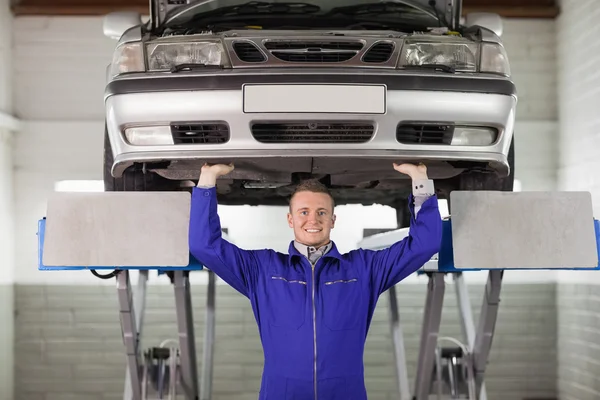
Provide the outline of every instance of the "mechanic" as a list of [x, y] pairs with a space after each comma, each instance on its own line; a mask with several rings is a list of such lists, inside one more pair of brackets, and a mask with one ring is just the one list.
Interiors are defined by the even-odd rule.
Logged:
[[315, 181], [300, 184], [290, 199], [288, 222], [296, 237], [289, 245], [289, 255], [268, 249], [244, 250], [223, 239], [217, 208], [216, 179], [233, 171], [234, 165], [203, 165], [197, 186], [192, 191], [189, 239], [190, 251], [201, 263], [250, 300], [257, 324], [265, 357], [259, 399], [290, 400], [367, 400], [364, 378], [363, 352], [368, 330], [378, 297], [385, 291], [420, 268], [440, 250], [442, 222], [432, 180], [428, 179], [425, 165], [393, 164], [393, 168], [412, 179], [412, 195], [408, 197], [411, 216], [409, 236], [389, 247], [378, 251], [359, 249], [341, 255], [329, 235], [335, 224], [334, 201], [325, 186]]

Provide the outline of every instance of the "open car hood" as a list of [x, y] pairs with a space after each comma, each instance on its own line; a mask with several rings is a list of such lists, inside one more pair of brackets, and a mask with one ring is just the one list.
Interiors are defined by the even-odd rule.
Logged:
[[[187, 14], [197, 12], [201, 9], [207, 11], [226, 6], [231, 6], [248, 2], [250, 0], [151, 0], [150, 5], [151, 20], [154, 27], [160, 26], [167, 22], [182, 18]], [[400, 3], [412, 6], [440, 19], [443, 23], [447, 23], [449, 28], [456, 29], [458, 26], [461, 9], [462, 0], [391, 0]], [[297, 0], [303, 2], [312, 3], [326, 9], [337, 7], [365, 3], [376, 4], [381, 1], [387, 0]], [[273, 3], [282, 2], [287, 2], [291, 0], [266, 0]]]

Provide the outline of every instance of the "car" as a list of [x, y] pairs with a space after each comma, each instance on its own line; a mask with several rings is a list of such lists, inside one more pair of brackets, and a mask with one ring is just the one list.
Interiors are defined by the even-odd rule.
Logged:
[[502, 39], [502, 21], [497, 14], [475, 13], [462, 16], [460, 0], [407, 0], [385, 1], [363, 0], [308, 0], [304, 2], [224, 0], [151, 0], [148, 21], [135, 12], [116, 12], [104, 16], [104, 34], [118, 40], [107, 73], [104, 97], [105, 109], [104, 178], [106, 191], [145, 191], [188, 190], [196, 184], [204, 163], [235, 163], [235, 171], [217, 182], [220, 205], [286, 205], [295, 184], [304, 179], [318, 179], [330, 188], [338, 204], [383, 204], [397, 209], [399, 226], [408, 226], [407, 198], [411, 191], [411, 181], [391, 167], [393, 162], [425, 163], [440, 198], [447, 198], [452, 190], [514, 190], [514, 124], [518, 97]]

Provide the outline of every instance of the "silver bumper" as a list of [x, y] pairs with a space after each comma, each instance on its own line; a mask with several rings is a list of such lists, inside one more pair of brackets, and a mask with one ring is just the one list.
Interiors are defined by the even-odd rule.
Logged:
[[[349, 158], [404, 160], [471, 161], [490, 163], [490, 167], [505, 175], [509, 172], [507, 157], [513, 132], [517, 99], [513, 94], [485, 93], [481, 91], [439, 90], [387, 89], [385, 112], [380, 114], [306, 113], [248, 113], [243, 110], [243, 88], [238, 89], [220, 88], [216, 90], [179, 87], [175, 90], [161, 90], [151, 89], [139, 92], [110, 93], [106, 98], [106, 123], [114, 155], [113, 175], [120, 176], [126, 168], [136, 162], [148, 162], [170, 160], [234, 160], [238, 158], [292, 157]], [[261, 143], [253, 138], [250, 128], [252, 121], [344, 121], [349, 119], [356, 121], [369, 121], [375, 124], [375, 134], [369, 142], [360, 144], [339, 143], [327, 144], [288, 143], [284, 144]], [[229, 126], [232, 138], [225, 144], [187, 144], [148, 146], [135, 146], [128, 143], [123, 134], [125, 128], [135, 126], [168, 125], [173, 121], [225, 121]], [[401, 121], [440, 122], [493, 127], [499, 130], [499, 139], [491, 146], [413, 145], [398, 143], [395, 138], [396, 127]], [[269, 76], [262, 76], [264, 82], [269, 82]]]

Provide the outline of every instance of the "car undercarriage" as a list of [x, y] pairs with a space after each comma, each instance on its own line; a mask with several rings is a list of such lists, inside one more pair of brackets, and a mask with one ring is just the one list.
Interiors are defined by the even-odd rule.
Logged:
[[286, 157], [200, 159], [142, 163], [137, 163], [126, 169], [121, 177], [115, 178], [106, 167], [113, 164], [109, 145], [105, 154], [105, 188], [110, 191], [153, 190], [189, 190], [197, 184], [202, 164], [233, 163], [235, 167], [234, 171], [216, 182], [220, 205], [286, 205], [295, 185], [306, 179], [317, 179], [330, 188], [337, 205], [350, 204], [370, 205], [375, 204], [387, 205], [395, 208], [404, 207], [411, 190], [411, 183], [408, 177], [393, 170], [393, 163], [424, 163], [428, 169], [428, 176], [434, 180], [438, 197], [447, 200], [452, 190], [492, 190], [509, 191], [513, 189], [514, 171], [514, 140], [508, 158], [510, 169], [507, 176], [503, 176], [483, 162], [424, 160], [418, 157], [411, 159], [395, 159], [392, 154], [387, 158], [323, 157]]
[[172, 6], [170, 11], [159, 5], [152, 9], [152, 22], [114, 35], [119, 40], [105, 90], [106, 122], [104, 153], [104, 175], [106, 191], [144, 191], [189, 190], [197, 184], [202, 164], [234, 163], [234, 171], [216, 182], [220, 205], [286, 205], [295, 185], [305, 179], [317, 179], [330, 188], [337, 204], [388, 205], [404, 213], [411, 190], [411, 180], [393, 169], [393, 163], [425, 163], [439, 198], [448, 199], [452, 190], [512, 190], [514, 177], [514, 123], [517, 98], [506, 55], [497, 30], [483, 28], [473, 19], [471, 27], [458, 24], [459, 9], [450, 3], [415, 0], [385, 2], [359, 1], [352, 6], [344, 2], [288, 3], [272, 2], [222, 3], [218, 0], [189, 1], [183, 6]]

